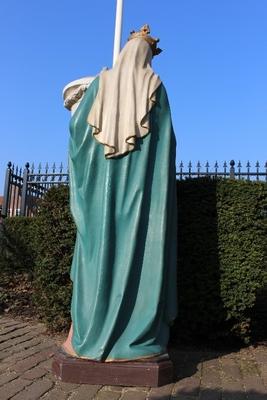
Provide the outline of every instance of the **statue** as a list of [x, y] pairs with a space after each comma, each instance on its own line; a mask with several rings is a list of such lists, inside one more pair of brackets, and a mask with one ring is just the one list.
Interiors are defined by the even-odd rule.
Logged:
[[145, 360], [166, 354], [170, 326], [176, 315], [176, 180], [175, 153], [176, 143], [166, 91], [160, 79], [152, 70], [151, 59], [162, 51], [157, 46], [158, 39], [151, 38], [149, 28], [146, 24], [138, 33], [133, 31], [112, 69], [103, 71], [91, 82], [86, 90], [80, 90], [80, 102], [71, 119], [70, 126], [69, 161], [71, 210], [77, 229], [77, 235], [71, 271], [73, 290], [71, 309], [72, 326], [67, 340], [62, 346], [65, 353], [73, 357], [102, 362], [125, 362], [131, 360]]

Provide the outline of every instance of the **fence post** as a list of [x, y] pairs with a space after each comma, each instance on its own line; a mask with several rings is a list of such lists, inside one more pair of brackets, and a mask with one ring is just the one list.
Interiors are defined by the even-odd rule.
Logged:
[[235, 179], [235, 169], [234, 164], [235, 166], [235, 162], [236, 161], [232, 160], [230, 162], [230, 179]]
[[3, 217], [5, 217], [8, 215], [9, 203], [10, 185], [10, 177], [12, 173], [12, 168], [11, 170], [12, 164], [11, 162], [8, 162], [7, 167], [5, 178], [4, 194], [4, 198], [2, 212], [1, 212]]
[[21, 198], [21, 207], [20, 214], [21, 216], [25, 216], [26, 214], [27, 196], [27, 186], [29, 170], [29, 164], [28, 161], [25, 165], [25, 168], [23, 172], [23, 182]]

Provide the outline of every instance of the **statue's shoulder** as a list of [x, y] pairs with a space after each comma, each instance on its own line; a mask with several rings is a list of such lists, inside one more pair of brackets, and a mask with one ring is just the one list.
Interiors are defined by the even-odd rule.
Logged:
[[94, 81], [96, 85], [99, 78], [98, 76], [96, 77], [90, 77], [88, 76], [72, 81], [64, 87], [63, 91], [64, 107], [71, 111], [72, 115], [73, 114], [75, 110], [76, 110], [84, 96], [84, 95], [87, 90], [89, 86], [93, 85]]

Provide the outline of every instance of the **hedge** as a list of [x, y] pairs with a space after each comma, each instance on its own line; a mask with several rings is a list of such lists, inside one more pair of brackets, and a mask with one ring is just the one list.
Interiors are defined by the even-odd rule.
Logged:
[[40, 205], [40, 209], [36, 221], [36, 236], [35, 240], [37, 252], [34, 276], [34, 284], [35, 290], [34, 301], [36, 305], [40, 316], [51, 330], [60, 331], [65, 329], [69, 326], [70, 318], [71, 283], [69, 273], [73, 252], [76, 230], [69, 211], [68, 187], [63, 186], [49, 190]]
[[204, 178], [202, 179], [181, 181], [177, 182], [178, 204], [178, 299], [179, 315], [174, 328], [174, 334], [185, 338], [220, 339], [234, 335], [246, 342], [250, 339], [255, 305], [257, 297], [263, 291], [267, 284], [267, 221], [265, 217], [267, 208], [267, 185], [262, 182], [254, 182]]
[[0, 311], [11, 311], [21, 313], [23, 309], [24, 314], [32, 313], [31, 309], [34, 307], [31, 300], [32, 291], [33, 273], [36, 259], [34, 242], [35, 232], [35, 218], [14, 217], [6, 219], [3, 224], [0, 224]]
[[[218, 179], [200, 178], [177, 181], [178, 207], [178, 316], [172, 330], [172, 343], [181, 340], [200, 340], [209, 341], [233, 337], [237, 337], [248, 343], [256, 326], [255, 320], [256, 316], [255, 308], [267, 287], [267, 183]], [[69, 274], [75, 239], [75, 228], [69, 211], [68, 188], [63, 186], [49, 190], [41, 203], [38, 216], [27, 221], [35, 233], [34, 244], [35, 249], [34, 253], [34, 301], [39, 315], [52, 330], [68, 329], [70, 319], [69, 312], [71, 293], [71, 285]], [[13, 224], [17, 224], [17, 218], [5, 219], [4, 229], [10, 231]], [[30, 253], [26, 244], [25, 255]], [[28, 269], [32, 268], [33, 262], [31, 261]], [[33, 248], [31, 241], [28, 248]]]

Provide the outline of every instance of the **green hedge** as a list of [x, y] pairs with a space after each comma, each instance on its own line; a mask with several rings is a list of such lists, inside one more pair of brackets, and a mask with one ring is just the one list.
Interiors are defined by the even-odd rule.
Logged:
[[[207, 341], [222, 339], [235, 336], [246, 342], [251, 338], [251, 329], [255, 327], [255, 306], [266, 289], [267, 283], [267, 185], [262, 182], [252, 182], [202, 178], [177, 181], [178, 208], [178, 317], [172, 329], [172, 341], [201, 339]], [[24, 261], [29, 255], [34, 253], [34, 300], [39, 315], [51, 329], [58, 330], [66, 329], [69, 324], [69, 312], [71, 293], [71, 285], [69, 274], [75, 238], [75, 230], [69, 210], [68, 188], [63, 186], [49, 190], [41, 204], [37, 218], [27, 220], [35, 234], [34, 240], [28, 243], [31, 249], [34, 241], [35, 252], [29, 251], [26, 244]], [[11, 230], [12, 223], [17, 224], [17, 218], [5, 220], [4, 229]], [[33, 262], [29, 261], [31, 269]]]
[[31, 295], [32, 295], [32, 288], [33, 274], [36, 256], [34, 243], [35, 233], [35, 218], [14, 217], [6, 219], [3, 224], [0, 224], [0, 311], [12, 311], [20, 313], [22, 312], [28, 314], [33, 307]]
[[178, 190], [178, 299], [179, 315], [174, 328], [174, 335], [186, 338], [218, 339], [227, 336], [235, 335], [247, 342], [251, 336], [251, 328], [257, 296], [267, 284], [267, 220], [265, 216], [267, 208], [267, 185], [262, 182], [253, 182], [203, 178], [201, 179], [177, 182]]
[[69, 273], [72, 257], [76, 231], [69, 210], [68, 187], [63, 186], [49, 190], [40, 205], [39, 215], [36, 219], [36, 238], [35, 240], [37, 252], [34, 279], [35, 292], [34, 299], [36, 305], [40, 316], [46, 323], [50, 329], [60, 331], [68, 328], [70, 317], [71, 283]]

